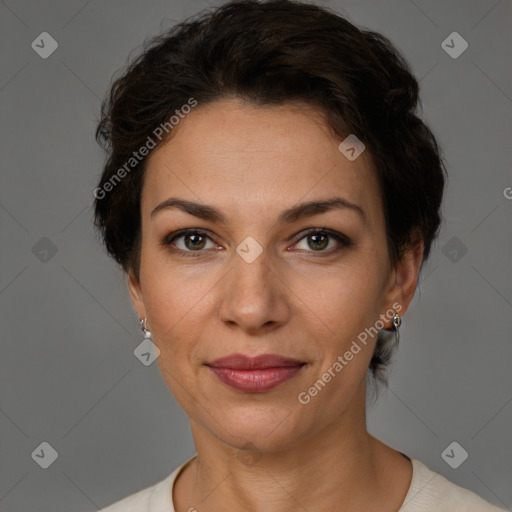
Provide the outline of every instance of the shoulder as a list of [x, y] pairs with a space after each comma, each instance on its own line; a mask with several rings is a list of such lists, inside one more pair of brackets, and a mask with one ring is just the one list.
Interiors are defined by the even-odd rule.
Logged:
[[504, 512], [504, 511], [490, 504], [473, 492], [457, 485], [451, 482], [441, 475], [431, 470], [420, 461], [416, 459], [412, 459], [413, 469], [413, 475], [410, 487], [403, 504], [398, 512]]
[[172, 471], [167, 477], [153, 485], [144, 488], [100, 510], [99, 512], [152, 512], [158, 510], [164, 510], [167, 512], [174, 512], [174, 507], [172, 501], [172, 489], [177, 476], [180, 472], [195, 456], [194, 456]]

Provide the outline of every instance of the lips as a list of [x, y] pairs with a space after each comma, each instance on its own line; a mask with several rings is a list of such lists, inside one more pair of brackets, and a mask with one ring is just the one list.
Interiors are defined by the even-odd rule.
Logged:
[[266, 354], [255, 357], [249, 357], [242, 354], [233, 354], [208, 363], [206, 365], [222, 382], [235, 389], [245, 392], [261, 392], [269, 390], [287, 381], [296, 375], [306, 364], [305, 362], [290, 358], [274, 354]]
[[212, 367], [219, 368], [227, 368], [240, 370], [251, 369], [263, 369], [275, 367], [290, 367], [305, 364], [303, 361], [284, 357], [274, 354], [265, 354], [255, 357], [251, 357], [240, 354], [233, 354], [228, 356], [221, 358], [207, 364]]

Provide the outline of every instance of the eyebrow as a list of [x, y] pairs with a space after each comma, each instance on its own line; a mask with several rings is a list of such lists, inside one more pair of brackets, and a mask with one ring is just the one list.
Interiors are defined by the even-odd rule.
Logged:
[[[295, 222], [303, 218], [334, 210], [349, 209], [359, 214], [365, 223], [367, 219], [365, 212], [361, 207], [341, 197], [334, 197], [323, 200], [317, 200], [298, 204], [280, 213], [277, 223], [286, 224]], [[220, 223], [226, 225], [227, 220], [223, 213], [215, 207], [173, 197], [170, 197], [159, 204], [151, 211], [150, 218], [160, 212], [172, 208], [177, 208], [189, 214], [205, 220]]]

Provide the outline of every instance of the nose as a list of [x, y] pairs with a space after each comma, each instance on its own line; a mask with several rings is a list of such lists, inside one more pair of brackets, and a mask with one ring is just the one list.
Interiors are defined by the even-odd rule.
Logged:
[[267, 333], [277, 329], [288, 321], [290, 314], [290, 309], [288, 299], [289, 291], [282, 277], [272, 268], [267, 254], [265, 250], [253, 261], [249, 263], [235, 252], [230, 262], [231, 268], [222, 281], [219, 289], [220, 297], [219, 316], [221, 321], [233, 329], [237, 328], [251, 335]]

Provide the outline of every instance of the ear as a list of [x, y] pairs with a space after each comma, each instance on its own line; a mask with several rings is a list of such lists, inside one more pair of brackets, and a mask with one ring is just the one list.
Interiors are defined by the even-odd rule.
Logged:
[[387, 308], [395, 310], [401, 317], [405, 314], [415, 294], [423, 257], [424, 244], [422, 238], [412, 247], [406, 251], [391, 273], [388, 292], [386, 298], [386, 304]]
[[141, 287], [139, 278], [135, 276], [134, 272], [131, 269], [128, 273], [128, 286], [131, 299], [139, 318], [144, 318], [147, 316], [146, 313]]

